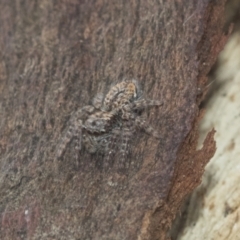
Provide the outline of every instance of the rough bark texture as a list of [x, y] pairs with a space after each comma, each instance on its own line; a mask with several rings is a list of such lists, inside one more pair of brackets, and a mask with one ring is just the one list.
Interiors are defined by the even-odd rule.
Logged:
[[206, 107], [206, 112], [200, 127], [203, 136], [213, 125], [217, 132], [215, 136], [217, 150], [214, 156], [206, 167], [201, 185], [194, 191], [183, 214], [181, 219], [182, 231], [178, 231], [176, 239], [180, 240], [199, 239], [214, 240], [238, 240], [240, 231], [240, 221], [239, 217], [240, 211], [240, 190], [239, 186], [240, 178], [239, 172], [240, 164], [239, 160], [240, 144], [239, 110], [240, 102], [240, 97], [239, 93], [240, 89], [240, 30], [231, 37], [231, 38], [221, 55], [216, 74], [216, 87], [214, 92]]
[[[198, 106], [204, 93], [205, 78], [227, 38], [222, 31], [224, 20], [223, 15], [225, 0], [211, 1], [147, 1], [143, 0], [119, 1], [88, 1], [68, 0], [55, 1], [43, 0], [39, 1], [1, 0], [0, 5], [0, 141], [1, 146], [0, 179], [1, 239], [142, 239], [164, 239], [174, 217], [186, 195], [190, 193], [200, 182], [205, 165], [215, 152], [215, 145], [212, 131], [207, 137], [201, 150], [196, 151], [199, 113]], [[139, 133], [133, 143], [131, 159], [132, 165], [122, 174], [111, 168], [108, 172], [102, 170], [101, 156], [91, 155], [83, 151], [78, 164], [73, 160], [74, 148], [69, 147], [62, 161], [56, 161], [55, 148], [69, 117], [70, 113], [87, 104], [98, 91], [106, 89], [115, 81], [124, 78], [136, 78], [140, 81], [147, 96], [165, 101], [162, 109], [151, 109], [150, 121], [162, 134], [162, 141], [157, 141], [150, 137]], [[199, 85], [204, 91], [199, 95]]]
[[200, 235], [202, 239], [212, 239], [223, 240], [221, 239], [235, 240], [239, 239], [240, 225], [239, 213], [240, 213], [240, 195], [239, 182], [240, 180], [239, 169], [240, 133], [239, 122], [239, 109], [240, 97], [239, 93], [240, 89], [240, 30], [239, 26], [240, 20], [240, 0], [230, 0], [227, 6], [227, 24], [234, 20], [234, 32], [218, 58], [216, 66], [212, 72], [209, 80], [211, 83], [210, 91], [208, 91], [208, 98], [204, 99], [206, 112], [200, 126], [200, 142], [206, 135], [213, 126], [216, 130], [215, 138], [217, 150], [214, 156], [206, 167], [203, 177], [201, 185], [196, 188], [191, 196], [188, 200], [186, 206], [176, 222], [174, 229], [175, 233], [173, 239], [183, 240], [198, 239]]

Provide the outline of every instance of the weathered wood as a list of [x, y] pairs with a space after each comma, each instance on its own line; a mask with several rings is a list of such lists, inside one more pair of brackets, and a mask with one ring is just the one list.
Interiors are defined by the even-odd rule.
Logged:
[[[185, 196], [199, 184], [205, 165], [215, 152], [213, 133], [209, 133], [202, 150], [196, 152], [199, 104], [204, 93], [199, 95], [199, 86], [203, 89], [206, 82], [206, 76], [227, 38], [222, 34], [224, 4], [226, 0], [212, 1], [139, 1], [82, 1], [78, 0], [60, 1], [2, 0], [0, 4], [0, 110], [1, 178], [0, 182], [1, 208], [1, 239], [84, 239], [164, 239], [173, 219]], [[71, 112], [87, 104], [98, 91], [107, 89], [114, 82], [123, 78], [136, 78], [140, 81], [147, 96], [164, 101], [164, 107], [150, 110], [149, 120], [162, 134], [162, 141], [157, 140], [139, 133], [133, 143], [131, 158], [132, 165], [124, 173], [120, 173], [113, 168], [106, 172], [102, 168], [101, 156], [93, 155], [83, 152], [77, 164], [74, 160], [74, 148], [69, 146], [62, 161], [56, 161], [55, 148]]]
[[181, 220], [181, 228], [176, 229], [177, 238], [172, 238], [179, 240], [198, 239], [201, 235], [201, 239], [234, 240], [239, 239], [240, 226], [238, 217], [240, 212], [239, 165], [239, 150], [240, 140], [239, 117], [238, 113], [239, 107], [240, 97], [239, 93], [240, 89], [240, 61], [239, 57], [240, 53], [240, 33], [238, 29], [231, 37], [220, 56], [218, 60], [218, 66], [216, 69], [213, 88], [211, 97], [206, 105], [206, 112], [200, 126], [200, 135], [204, 136], [206, 132], [214, 126], [217, 133], [215, 137], [217, 148], [216, 153], [206, 167], [201, 184], [191, 195], [188, 201], [187, 208], [184, 209]]

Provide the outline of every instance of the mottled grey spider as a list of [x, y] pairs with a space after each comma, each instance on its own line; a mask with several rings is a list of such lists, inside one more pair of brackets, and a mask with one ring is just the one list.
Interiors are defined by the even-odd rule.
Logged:
[[112, 86], [105, 96], [101, 93], [96, 95], [91, 105], [86, 106], [80, 109], [71, 116], [69, 123], [61, 140], [57, 147], [57, 157], [60, 158], [65, 150], [68, 143], [75, 138], [75, 142], [77, 157], [83, 145], [88, 152], [93, 153], [99, 152], [104, 154], [106, 162], [105, 165], [109, 167], [109, 161], [111, 161], [117, 149], [120, 149], [120, 157], [119, 166], [124, 167], [124, 161], [128, 153], [129, 146], [129, 142], [136, 130], [141, 129], [156, 138], [160, 138], [160, 134], [151, 127], [138, 112], [150, 106], [158, 106], [162, 105], [162, 102], [155, 100], [148, 100], [144, 98], [137, 80], [125, 80]]

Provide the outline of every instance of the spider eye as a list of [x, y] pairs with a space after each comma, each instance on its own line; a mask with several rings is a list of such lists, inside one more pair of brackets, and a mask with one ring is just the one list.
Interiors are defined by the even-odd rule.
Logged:
[[99, 127], [103, 125], [103, 124], [102, 120], [97, 120], [93, 122], [92, 121], [92, 126], [95, 127]]
[[92, 126], [96, 126], [96, 122], [94, 120], [92, 123]]

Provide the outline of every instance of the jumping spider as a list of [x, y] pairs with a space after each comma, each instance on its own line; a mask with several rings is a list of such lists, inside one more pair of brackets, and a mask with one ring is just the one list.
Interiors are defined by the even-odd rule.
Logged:
[[117, 149], [119, 148], [120, 152], [120, 159], [118, 164], [121, 168], [125, 165], [124, 162], [129, 150], [129, 142], [136, 130], [141, 129], [156, 138], [160, 138], [160, 134], [151, 127], [139, 113], [141, 111], [150, 106], [158, 106], [162, 105], [162, 102], [155, 100], [149, 100], [145, 99], [141, 91], [137, 80], [125, 80], [112, 86], [105, 96], [101, 93], [96, 95], [91, 104], [80, 109], [71, 116], [69, 123], [61, 140], [57, 147], [57, 157], [60, 158], [63, 154], [68, 143], [75, 138], [76, 159], [83, 145], [88, 152], [93, 153], [99, 152], [105, 154], [104, 165], [109, 166], [109, 162], [112, 162]]

